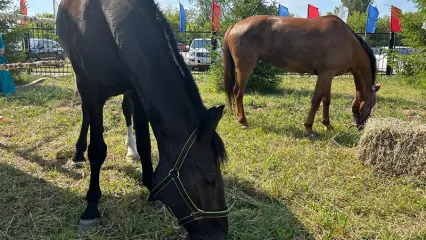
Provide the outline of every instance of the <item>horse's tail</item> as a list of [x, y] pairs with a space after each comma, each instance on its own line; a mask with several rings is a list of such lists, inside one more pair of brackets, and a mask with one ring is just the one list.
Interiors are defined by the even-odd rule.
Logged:
[[372, 75], [372, 83], [373, 87], [375, 85], [377, 70], [376, 58], [373, 51], [366, 41], [361, 37], [357, 34], [347, 25], [347, 26], [349, 29], [355, 36], [359, 41], [361, 45], [367, 54], [369, 58], [370, 62], [371, 71]]
[[230, 26], [224, 35], [224, 41], [223, 46], [224, 50], [223, 54], [224, 64], [224, 86], [227, 96], [227, 98], [229, 106], [231, 113], [233, 110], [233, 106], [235, 102], [235, 96], [233, 90], [233, 88], [235, 84], [235, 63], [229, 48], [228, 37], [230, 32], [233, 27], [234, 26]]

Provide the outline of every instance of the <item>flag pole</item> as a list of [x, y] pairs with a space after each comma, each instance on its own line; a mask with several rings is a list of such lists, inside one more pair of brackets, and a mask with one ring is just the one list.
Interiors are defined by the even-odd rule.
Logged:
[[365, 29], [364, 40], [368, 39], [367, 38], [367, 34], [366, 31], [368, 19], [369, 10], [370, 2], [371, 2], [370, 0], [367, 6], [366, 13], [367, 11], [367, 19]]
[[54, 19], [56, 19], [57, 12], [56, 7], [56, 0], [53, 0], [53, 9]]

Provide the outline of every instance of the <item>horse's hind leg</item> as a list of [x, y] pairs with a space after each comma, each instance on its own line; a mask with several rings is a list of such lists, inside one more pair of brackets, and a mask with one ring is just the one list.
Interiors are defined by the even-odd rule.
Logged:
[[152, 180], [153, 172], [151, 152], [151, 145], [149, 127], [148, 120], [142, 104], [140, 99], [136, 93], [132, 92], [133, 93], [128, 93], [130, 98], [132, 102], [133, 110], [134, 125], [136, 137], [136, 143], [138, 152], [141, 157], [140, 158], [141, 161], [143, 174], [142, 175], [142, 182], [150, 191], [152, 188]]
[[327, 130], [333, 130], [333, 128], [331, 124], [330, 123], [329, 112], [329, 108], [331, 100], [331, 89], [328, 89], [322, 99], [323, 107], [322, 123], [324, 124]]
[[306, 121], [304, 125], [305, 125], [306, 130], [309, 137], [311, 137], [315, 135], [312, 128], [315, 116], [320, 104], [322, 99], [328, 96], [326, 95], [330, 92], [332, 79], [334, 76], [334, 74], [329, 72], [322, 72], [324, 73], [319, 73], [314, 93], [311, 102], [311, 107]]
[[248, 126], [247, 122], [243, 105], [243, 99], [247, 83], [255, 64], [255, 63], [247, 67], [243, 68], [237, 67], [237, 75], [236, 84], [234, 88], [234, 92], [236, 96], [236, 101], [238, 113], [238, 119], [239, 123], [243, 125], [243, 127], [247, 127]]
[[122, 104], [122, 110], [125, 117], [127, 132], [126, 143], [127, 151], [126, 158], [132, 161], [137, 164], [140, 158], [137, 152], [136, 147], [136, 142], [133, 134], [132, 123], [132, 118], [131, 120], [132, 114], [132, 105], [129, 98], [126, 93], [125, 95], [124, 93]]
[[73, 158], [73, 162], [75, 163], [77, 167], [80, 167], [86, 160], [84, 156], [84, 152], [86, 151], [87, 147], [87, 137], [89, 125], [89, 120], [83, 104], [82, 103], [81, 109], [82, 107], [82, 123], [79, 137], [75, 146], [76, 147], [76, 151]]

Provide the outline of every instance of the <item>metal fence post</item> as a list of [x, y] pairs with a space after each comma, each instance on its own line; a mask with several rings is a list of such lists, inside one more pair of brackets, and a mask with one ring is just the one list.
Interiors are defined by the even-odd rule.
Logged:
[[387, 61], [386, 71], [386, 75], [388, 76], [392, 75], [392, 69], [389, 63], [392, 61], [393, 61], [393, 56], [392, 54], [392, 59], [390, 59], [389, 54], [390, 51], [394, 49], [395, 37], [395, 33], [393, 32], [391, 32], [390, 37], [388, 48]]

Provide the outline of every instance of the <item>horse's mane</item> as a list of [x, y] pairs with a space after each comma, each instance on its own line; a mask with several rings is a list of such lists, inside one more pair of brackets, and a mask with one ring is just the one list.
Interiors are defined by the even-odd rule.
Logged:
[[[163, 14], [159, 9], [157, 4], [152, 0], [152, 7], [156, 13], [157, 18], [156, 20], [160, 28], [164, 31], [165, 35], [166, 41], [170, 50], [170, 54], [173, 58], [177, 68], [178, 68], [181, 75], [181, 80], [182, 80], [188, 95], [191, 101], [196, 102], [201, 104], [203, 109], [206, 110], [202, 102], [199, 90], [191, 73], [178, 49], [175, 37], [169, 23]], [[213, 138], [212, 140], [215, 153], [218, 162], [223, 164], [227, 161], [227, 156], [223, 141], [216, 131], [214, 131]], [[205, 117], [202, 117], [198, 127], [200, 130], [206, 127], [202, 119]], [[208, 113], [204, 110], [204, 114]]]
[[367, 54], [369, 58], [370, 62], [371, 71], [372, 75], [372, 85], [374, 86], [376, 81], [377, 69], [377, 65], [376, 61], [377, 61], [373, 51], [366, 41], [360, 36], [354, 32], [352, 28], [337, 16], [331, 15], [331, 17], [334, 17], [338, 19], [343, 22], [354, 35], [358, 40], [363, 48]]

